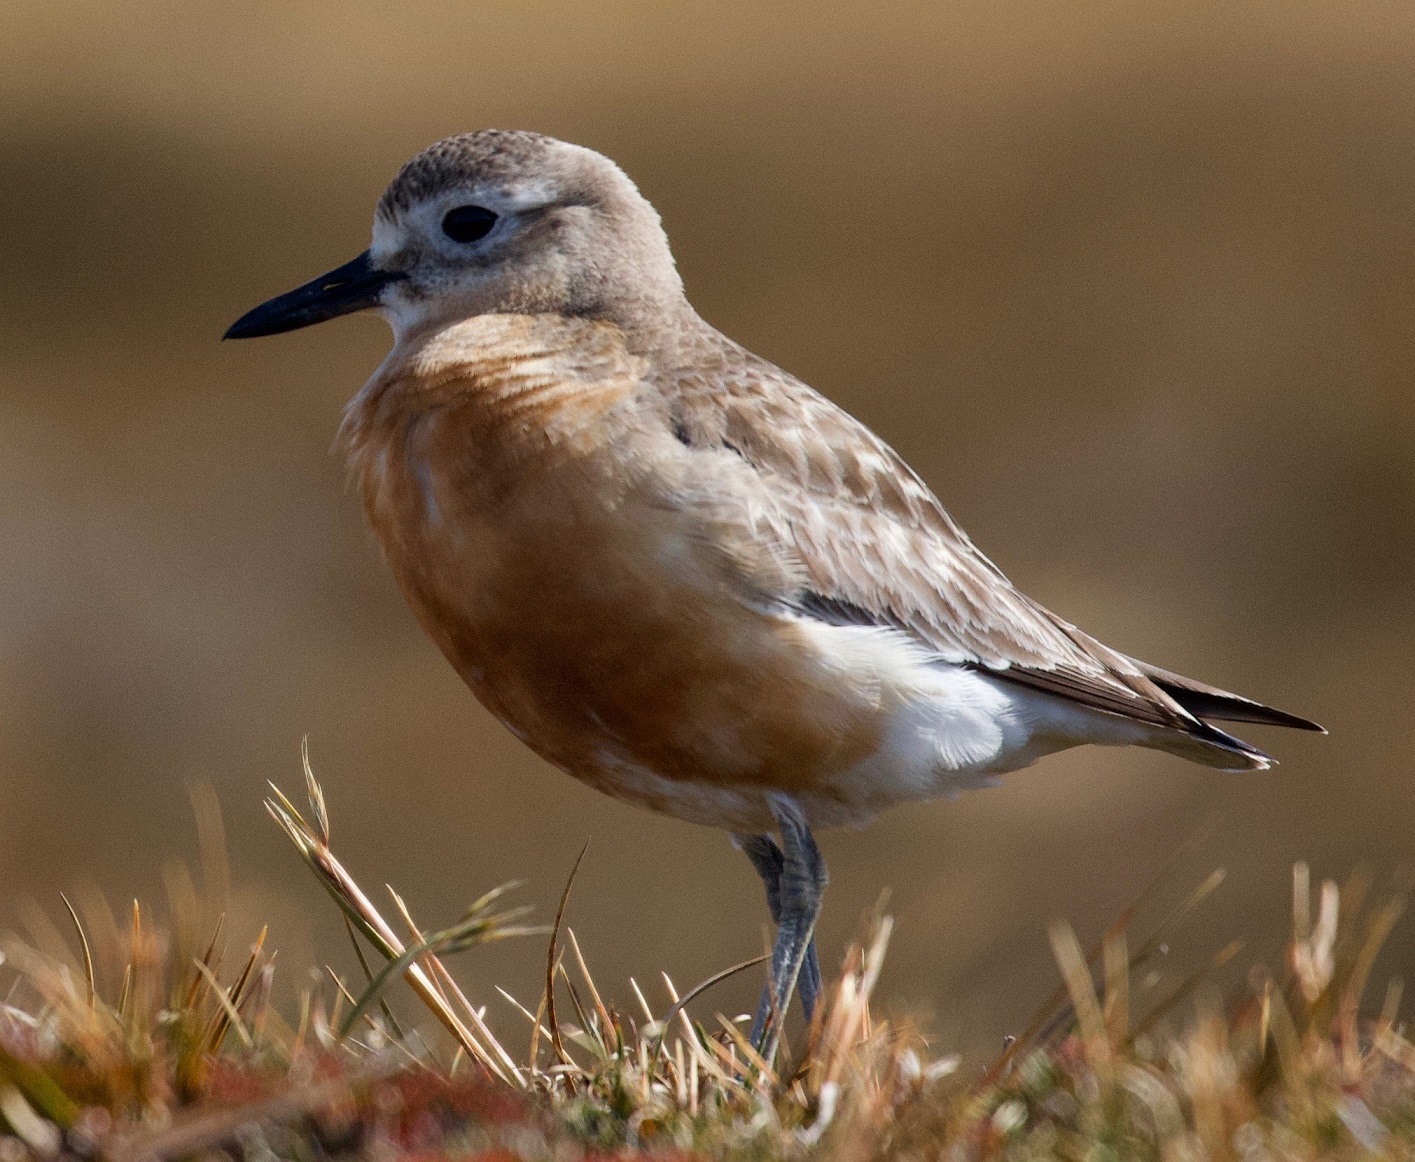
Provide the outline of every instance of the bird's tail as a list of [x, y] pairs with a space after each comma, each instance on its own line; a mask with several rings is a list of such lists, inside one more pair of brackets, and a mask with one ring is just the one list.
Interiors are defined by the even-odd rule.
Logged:
[[1166, 694], [1198, 720], [1200, 729], [1183, 732], [1167, 730], [1156, 734], [1150, 745], [1220, 769], [1231, 770], [1256, 770], [1269, 768], [1275, 761], [1264, 752], [1231, 734], [1212, 725], [1210, 721], [1255, 723], [1325, 733], [1325, 729], [1315, 722], [1145, 663], [1136, 662], [1147, 677]]

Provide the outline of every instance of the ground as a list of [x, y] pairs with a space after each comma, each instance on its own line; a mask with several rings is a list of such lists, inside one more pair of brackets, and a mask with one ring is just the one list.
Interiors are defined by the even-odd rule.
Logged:
[[[107, 948], [71, 908], [71, 954], [8, 940], [5, 960], [15, 979], [0, 1015], [0, 1161], [68, 1156], [142, 1160], [364, 1157], [382, 1159], [802, 1158], [1271, 1160], [1415, 1156], [1415, 1045], [1402, 1035], [1397, 984], [1374, 1016], [1362, 1008], [1373, 960], [1404, 906], [1400, 896], [1378, 899], [1366, 883], [1321, 886], [1314, 919], [1306, 867], [1295, 868], [1293, 931], [1283, 966], [1252, 966], [1241, 989], [1224, 996], [1204, 969], [1154, 999], [1143, 983], [1171, 928], [1218, 884], [1216, 874], [1142, 939], [1132, 932], [1133, 909], [1088, 953], [1064, 922], [1050, 932], [1062, 982], [1052, 1000], [981, 1076], [930, 1045], [923, 1030], [875, 1017], [870, 1005], [892, 932], [890, 917], [878, 914], [845, 959], [808, 1031], [769, 1063], [752, 1050], [740, 1020], [711, 1015], [710, 980], [655, 1012], [636, 987], [633, 1015], [607, 1004], [559, 914], [549, 929], [532, 929], [492, 891], [451, 928], [425, 936], [395, 896], [401, 937], [331, 852], [323, 792], [309, 775], [309, 820], [277, 790], [270, 812], [341, 908], [365, 968], [363, 979], [305, 992], [297, 1014], [280, 1014], [271, 1002], [274, 962], [263, 935], [229, 982], [221, 980], [221, 920], [199, 942], [188, 915], [161, 929], [135, 905], [126, 924], [105, 924]], [[545, 938], [549, 987], [526, 1018], [533, 1031], [529, 1053], [516, 1059], [492, 1034], [451, 976], [443, 959], [489, 939]], [[438, 1029], [404, 1030], [383, 1001], [388, 990], [408, 986], [423, 1000]], [[1230, 965], [1239, 952], [1230, 945], [1209, 966]]]

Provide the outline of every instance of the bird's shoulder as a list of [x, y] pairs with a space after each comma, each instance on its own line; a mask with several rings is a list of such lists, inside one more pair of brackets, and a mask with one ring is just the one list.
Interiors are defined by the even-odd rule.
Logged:
[[675, 436], [689, 448], [725, 449], [738, 455], [785, 492], [799, 490], [820, 504], [854, 506], [909, 528], [941, 525], [950, 536], [964, 537], [926, 485], [886, 443], [839, 406], [787, 372], [716, 333], [698, 341], [687, 354], [656, 368], [653, 374]]

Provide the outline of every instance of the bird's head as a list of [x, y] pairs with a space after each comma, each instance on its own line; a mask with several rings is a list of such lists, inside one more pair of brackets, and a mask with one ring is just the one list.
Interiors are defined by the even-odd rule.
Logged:
[[376, 308], [401, 338], [485, 313], [555, 314], [608, 319], [630, 328], [643, 319], [683, 308], [682, 287], [657, 213], [618, 166], [592, 150], [528, 132], [488, 130], [441, 140], [405, 164], [377, 204], [371, 247], [352, 261], [247, 313], [228, 330], [226, 338], [258, 337], [295, 329], [355, 311]]

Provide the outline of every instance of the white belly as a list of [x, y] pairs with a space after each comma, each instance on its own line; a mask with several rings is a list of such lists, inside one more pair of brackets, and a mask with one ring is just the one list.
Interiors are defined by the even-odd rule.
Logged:
[[[795, 796], [813, 827], [858, 826], [895, 804], [938, 797], [956, 797], [961, 791], [996, 785], [998, 775], [1030, 765], [1042, 756], [1083, 743], [1130, 744], [1144, 741], [1146, 728], [982, 672], [938, 661], [907, 636], [891, 630], [810, 622], [807, 634], [824, 662], [838, 671], [841, 681], [860, 691], [886, 719], [880, 747], [865, 759]], [[687, 820], [737, 831], [766, 831], [772, 826], [765, 788], [665, 779], [611, 750], [601, 754], [609, 793]]]

